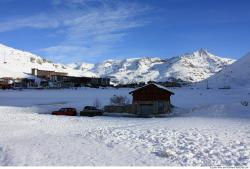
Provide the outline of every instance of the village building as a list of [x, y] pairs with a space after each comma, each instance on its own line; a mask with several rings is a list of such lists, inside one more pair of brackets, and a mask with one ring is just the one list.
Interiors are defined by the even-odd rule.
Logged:
[[42, 79], [40, 83], [40, 86], [44, 87], [57, 88], [61, 88], [80, 87], [87, 86], [91, 87], [108, 86], [110, 85], [110, 78], [106, 78], [90, 77], [84, 77], [68, 76], [68, 73], [51, 71], [43, 70], [41, 70], [33, 68], [31, 72], [32, 72], [32, 75]]
[[32, 67], [31, 72], [33, 76], [37, 76], [37, 77], [45, 79], [49, 79], [53, 76], [67, 76], [68, 74], [69, 73], [62, 72], [58, 72], [45, 70], [41, 70], [34, 68], [33, 69]]
[[12, 82], [13, 78], [7, 77], [4, 77], [0, 78], [0, 89], [10, 89], [12, 86]]
[[36, 84], [35, 79], [23, 78], [15, 78], [17, 79], [13, 79], [12, 87], [13, 86], [15, 88], [33, 88], [37, 87], [37, 82]]
[[174, 93], [170, 91], [165, 87], [154, 83], [152, 83], [136, 89], [130, 92], [129, 94], [132, 94], [133, 98], [132, 104], [134, 108], [135, 113], [140, 116], [154, 115], [161, 114], [166, 114], [171, 112], [171, 101], [170, 99], [171, 95], [174, 95]]
[[33, 88], [37, 87], [37, 82], [36, 84], [35, 79], [23, 78], [17, 78], [7, 77], [3, 77], [1, 78], [0, 79], [0, 89], [4, 89], [19, 88]]

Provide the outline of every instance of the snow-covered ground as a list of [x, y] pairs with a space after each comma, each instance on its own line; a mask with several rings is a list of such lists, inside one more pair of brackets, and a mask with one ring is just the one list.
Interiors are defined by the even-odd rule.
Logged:
[[0, 165], [127, 165], [167, 165], [174, 166], [178, 165], [205, 166], [243, 166], [250, 165], [250, 105], [244, 107], [240, 102], [245, 101], [250, 102], [250, 90], [246, 89], [216, 90], [207, 90], [183, 88], [177, 89], [171, 89], [176, 93], [172, 98], [172, 103], [177, 107], [174, 111], [174, 116], [165, 118], [145, 118], [111, 117], [107, 116], [97, 117], [77, 117], [53, 116], [47, 113], [60, 107], [65, 107], [69, 106], [76, 107], [78, 111], [86, 105], [91, 105], [96, 98], [100, 99], [103, 105], [109, 103], [109, 98], [114, 94], [119, 94], [126, 95], [131, 99], [128, 93], [131, 89], [96, 89], [82, 88], [84, 89], [49, 90], [0, 91]]

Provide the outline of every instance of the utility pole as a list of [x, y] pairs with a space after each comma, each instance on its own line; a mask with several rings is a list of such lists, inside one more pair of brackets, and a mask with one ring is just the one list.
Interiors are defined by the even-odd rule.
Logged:
[[4, 64], [6, 64], [7, 63], [5, 59], [5, 51], [4, 53]]
[[209, 89], [208, 80], [209, 79], [206, 80], [207, 84], [207, 89]]

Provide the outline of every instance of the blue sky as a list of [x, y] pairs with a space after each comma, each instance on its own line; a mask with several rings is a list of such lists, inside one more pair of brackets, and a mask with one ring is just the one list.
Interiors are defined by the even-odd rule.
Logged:
[[119, 59], [133, 57], [153, 56], [166, 58], [193, 51], [204, 48], [213, 53], [220, 56], [227, 57], [238, 58], [250, 50], [250, 0], [21, 0], [0, 0], [0, 43], [16, 48], [29, 51], [57, 62], [67, 63], [72, 62], [90, 62], [95, 63], [109, 59]]

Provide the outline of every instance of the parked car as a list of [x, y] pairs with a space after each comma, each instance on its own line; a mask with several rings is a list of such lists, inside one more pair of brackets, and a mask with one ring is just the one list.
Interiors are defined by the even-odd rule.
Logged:
[[99, 109], [95, 108], [97, 107], [91, 106], [85, 106], [84, 108], [80, 113], [81, 116], [88, 116], [92, 117], [95, 116], [99, 116], [103, 115], [103, 110]]
[[62, 108], [57, 111], [53, 111], [52, 114], [53, 115], [61, 115], [72, 116], [76, 116], [77, 114], [77, 112], [75, 108]]

